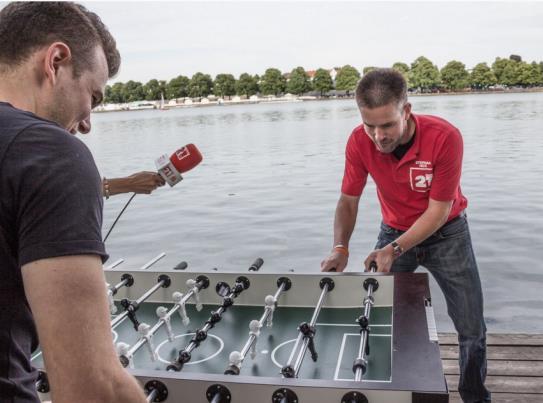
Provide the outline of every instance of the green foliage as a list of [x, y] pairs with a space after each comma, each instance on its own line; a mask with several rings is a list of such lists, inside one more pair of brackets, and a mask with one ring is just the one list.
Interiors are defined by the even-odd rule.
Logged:
[[236, 93], [239, 95], [246, 95], [248, 99], [251, 95], [257, 94], [259, 89], [258, 84], [258, 80], [259, 80], [258, 76], [254, 76], [254, 77], [247, 73], [244, 73], [240, 75], [239, 79], [236, 83]]
[[107, 103], [125, 103], [124, 94], [123, 96], [124, 90], [124, 84], [120, 82], [116, 82], [113, 86], [107, 86], [106, 89], [104, 102]]
[[479, 89], [486, 89], [490, 86], [496, 85], [497, 81], [496, 77], [493, 72], [487, 64], [488, 63], [478, 63], [473, 69], [470, 76], [470, 84], [472, 88]]
[[453, 90], [459, 90], [463, 89], [467, 87], [469, 83], [469, 74], [466, 69], [464, 64], [458, 61], [452, 61], [449, 62], [442, 68], [440, 73], [442, 82], [445, 88]]
[[284, 92], [286, 88], [286, 79], [282, 74], [280, 70], [273, 68], [268, 68], [265, 72], [260, 81], [260, 89], [263, 95], [278, 95]]
[[492, 65], [492, 70], [499, 84], [503, 84], [503, 74], [505, 67], [515, 62], [509, 59], [504, 59], [497, 57]]
[[300, 95], [305, 93], [311, 91], [312, 87], [309, 77], [305, 71], [304, 67], [298, 67], [293, 69], [290, 75], [290, 77], [287, 83], [287, 92], [297, 95]]
[[218, 74], [215, 79], [213, 86], [214, 94], [222, 98], [226, 96], [230, 97], [236, 94], [236, 80], [232, 74]]
[[505, 66], [501, 74], [501, 78], [497, 82], [506, 86], [514, 86], [520, 84], [519, 79], [518, 68], [520, 63], [512, 60], [508, 60], [508, 62]]
[[123, 86], [122, 93], [123, 98], [125, 102], [131, 102], [140, 101], [145, 99], [145, 92], [142, 83], [130, 80]]
[[161, 81], [155, 80], [157, 79], [153, 79], [146, 83], [143, 87], [145, 94], [145, 99], [150, 101], [162, 99], [160, 97], [166, 95], [166, 82], [161, 80]]
[[520, 62], [517, 67], [517, 84], [526, 87], [532, 87], [541, 84], [543, 80], [542, 73], [539, 66], [536, 62], [529, 64], [525, 62]]
[[418, 89], [424, 92], [433, 89], [438, 88], [440, 84], [440, 77], [438, 68], [430, 60], [423, 56], [421, 56], [412, 63], [409, 73], [409, 79], [410, 87], [413, 88]]
[[192, 77], [189, 84], [189, 97], [205, 97], [212, 93], [213, 86], [213, 82], [210, 75], [201, 73], [202, 72], [196, 72]]
[[409, 66], [405, 63], [401, 62], [397, 62], [393, 64], [392, 69], [397, 71], [401, 73], [406, 81], [408, 89], [409, 88], [411, 87], [409, 80]]
[[313, 81], [313, 85], [315, 90], [319, 91], [321, 96], [333, 89], [333, 81], [330, 74], [328, 70], [320, 68], [316, 72]]
[[370, 72], [376, 69], [377, 69], [377, 67], [371, 66], [367, 66], [365, 67], [364, 67], [362, 72], [363, 74], [364, 75], [365, 75]]
[[393, 69], [403, 74], [404, 76], [405, 77], [409, 71], [409, 66], [405, 63], [401, 62], [397, 62], [393, 64], [392, 69]]
[[168, 82], [166, 89], [166, 95], [167, 99], [174, 99], [187, 97], [189, 94], [189, 88], [190, 80], [187, 76], [179, 75], [178, 77], [174, 78]]
[[339, 71], [336, 76], [336, 89], [338, 90], [347, 91], [348, 96], [349, 92], [354, 90], [358, 81], [360, 78], [360, 73], [353, 67], [349, 65], [344, 65]]

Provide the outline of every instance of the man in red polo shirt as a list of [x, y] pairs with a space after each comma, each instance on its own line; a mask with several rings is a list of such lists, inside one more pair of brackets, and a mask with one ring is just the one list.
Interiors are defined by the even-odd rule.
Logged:
[[344, 271], [348, 260], [348, 246], [356, 221], [359, 201], [369, 173], [376, 184], [383, 219], [376, 247], [365, 260], [366, 270], [371, 261], [375, 261], [380, 272], [412, 272], [420, 265], [426, 267], [434, 277], [445, 295], [449, 314], [458, 333], [460, 350], [460, 372], [459, 391], [464, 402], [490, 401], [490, 394], [484, 385], [486, 374], [486, 327], [484, 322], [482, 290], [465, 213], [467, 202], [460, 189], [460, 182], [463, 148], [462, 138], [459, 130], [443, 119], [433, 116], [411, 114], [411, 104], [407, 100], [407, 85], [402, 75], [391, 69], [377, 69], [365, 75], [356, 87], [356, 100], [364, 123], [354, 129], [347, 143], [345, 170], [340, 197], [336, 210], [334, 226], [334, 244], [331, 254], [320, 264], [323, 271], [335, 270]]

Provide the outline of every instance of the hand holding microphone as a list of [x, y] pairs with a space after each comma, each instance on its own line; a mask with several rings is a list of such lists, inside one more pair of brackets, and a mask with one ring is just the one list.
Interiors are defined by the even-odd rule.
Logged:
[[190, 170], [200, 163], [202, 160], [202, 156], [200, 152], [194, 144], [187, 144], [187, 145], [177, 150], [168, 158], [166, 153], [154, 161], [159, 175], [172, 187], [179, 183], [183, 178], [181, 174]]
[[111, 183], [104, 178], [104, 195], [108, 198], [111, 194], [133, 192], [133, 194], [116, 218], [108, 232], [104, 238], [104, 242], [106, 241], [117, 222], [137, 193], [144, 193], [149, 194], [159, 186], [163, 186], [166, 182], [172, 187], [181, 181], [183, 178], [181, 174], [192, 169], [202, 161], [202, 156], [200, 152], [194, 144], [189, 144], [177, 150], [168, 158], [166, 153], [154, 161], [158, 172], [140, 172], [124, 179], [130, 179], [132, 187], [113, 193], [111, 187]]

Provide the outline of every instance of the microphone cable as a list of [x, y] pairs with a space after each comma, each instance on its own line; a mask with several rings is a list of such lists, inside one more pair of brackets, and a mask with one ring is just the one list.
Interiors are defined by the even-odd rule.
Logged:
[[130, 203], [134, 198], [137, 195], [134, 192], [128, 201], [122, 209], [116, 218], [106, 235], [103, 241], [105, 243], [109, 236], [111, 232], [117, 223], [121, 216], [124, 212]]

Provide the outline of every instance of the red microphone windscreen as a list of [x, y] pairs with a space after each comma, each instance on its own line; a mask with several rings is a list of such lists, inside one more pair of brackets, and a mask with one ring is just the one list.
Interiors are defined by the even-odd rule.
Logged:
[[189, 171], [201, 162], [203, 157], [200, 152], [194, 144], [187, 144], [187, 145], [179, 149], [171, 155], [170, 160], [179, 173], [183, 173]]

